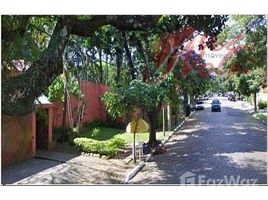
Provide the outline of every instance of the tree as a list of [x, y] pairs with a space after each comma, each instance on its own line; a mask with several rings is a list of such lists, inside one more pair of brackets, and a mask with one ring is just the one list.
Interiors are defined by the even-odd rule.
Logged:
[[[24, 73], [15, 77], [9, 77], [2, 80], [2, 113], [9, 115], [24, 115], [30, 113], [34, 108], [34, 99], [40, 96], [48, 87], [52, 82], [62, 71], [62, 62], [63, 64], [62, 56], [68, 41], [71, 34], [90, 37], [97, 30], [103, 25], [110, 24], [121, 30], [140, 30], [148, 28], [155, 24], [159, 16], [137, 16], [133, 17], [129, 16], [92, 16], [85, 19], [81, 19], [76, 16], [59, 16], [56, 25], [50, 38], [49, 43], [46, 48], [31, 65], [31, 67]], [[23, 35], [26, 31], [26, 27], [15, 27], [14, 29], [6, 31], [7, 27], [3, 27], [2, 36], [2, 43], [9, 43], [14, 38], [16, 38], [17, 34], [9, 34], [9, 32], [21, 33]], [[27, 23], [23, 23], [24, 26], [27, 26]]]
[[238, 88], [242, 95], [249, 96], [252, 94], [253, 94], [254, 98], [254, 111], [257, 112], [257, 92], [259, 92], [259, 89], [263, 82], [263, 77], [262, 73], [260, 69], [255, 69], [257, 70], [252, 70], [247, 74], [242, 74], [239, 79], [239, 84]]
[[[30, 68], [25, 72], [15, 77], [6, 76], [4, 73], [2, 77], [2, 113], [9, 115], [24, 115], [33, 111], [34, 107], [34, 99], [38, 97], [46, 91], [56, 77], [62, 72], [63, 58], [63, 54], [72, 36], [86, 37], [90, 38], [94, 36], [97, 31], [104, 26], [110, 25], [120, 31], [127, 31], [144, 32], [158, 36], [166, 32], [171, 32], [182, 26], [189, 25], [194, 27], [199, 31], [203, 31], [207, 33], [209, 37], [219, 33], [226, 20], [226, 16], [148, 16], [122, 16], [106, 16], [101, 16], [10, 16], [6, 16], [2, 17], [2, 47], [2, 55], [4, 55], [2, 62], [2, 69], [7, 69], [11, 62], [14, 58], [18, 59], [22, 58], [21, 54], [31, 50], [24, 59], [29, 62]], [[17, 56], [12, 55], [12, 46], [17, 38], [21, 39], [22, 44], [26, 44], [28, 48], [21, 48], [22, 52], [18, 52]], [[49, 22], [43, 30], [41, 25], [45, 25], [40, 19], [48, 20]], [[121, 61], [121, 52], [117, 51], [118, 59], [118, 67]], [[144, 48], [149, 61], [152, 55], [148, 55], [148, 49]], [[37, 37], [40, 32], [45, 35], [44, 39]], [[100, 61], [99, 71], [102, 75], [103, 71]], [[41, 44], [42, 48], [36, 48], [36, 51], [32, 51], [36, 46]], [[104, 47], [99, 47], [99, 52], [101, 56], [104, 52], [100, 50]], [[150, 43], [142, 41], [145, 45]], [[32, 28], [34, 31], [28, 31]], [[34, 44], [32, 47], [29, 43]], [[120, 72], [116, 75], [120, 76]]]
[[235, 23], [230, 29], [229, 27], [227, 31], [223, 31], [223, 35], [231, 34], [229, 35], [234, 35], [234, 33], [238, 32], [238, 28], [234, 29], [233, 27], [236, 26], [243, 30], [245, 35], [243, 40], [244, 48], [238, 52], [225, 63], [224, 69], [224, 73], [226, 77], [226, 85], [233, 91], [237, 93], [242, 95], [249, 96], [253, 94], [254, 98], [254, 107], [255, 113], [257, 110], [256, 93], [258, 92], [260, 87], [266, 87], [266, 74], [267, 70], [266, 66], [267, 58], [267, 46], [266, 48], [267, 40], [267, 31], [264, 16], [237, 16], [233, 18]]
[[150, 127], [150, 131], [148, 144], [151, 146], [155, 146], [160, 143], [156, 140], [156, 128], [157, 116], [161, 109], [161, 107], [164, 102], [171, 103], [178, 101], [178, 94], [176, 91], [175, 79], [173, 74], [170, 74], [160, 81], [155, 83], [147, 83], [140, 80], [134, 80], [130, 82], [129, 86], [124, 88], [120, 87], [114, 87], [109, 91], [104, 94], [103, 99], [107, 109], [108, 113], [114, 118], [124, 115], [127, 113], [131, 115], [135, 108], [139, 108], [143, 110], [146, 114], [149, 120]]

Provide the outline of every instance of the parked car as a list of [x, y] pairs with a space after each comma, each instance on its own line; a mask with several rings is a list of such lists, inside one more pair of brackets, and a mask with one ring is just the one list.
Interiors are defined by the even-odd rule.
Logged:
[[204, 104], [204, 102], [200, 100], [199, 99], [196, 103], [196, 108], [194, 109], [199, 110], [204, 110], [205, 109]]
[[236, 99], [243, 101], [245, 99], [243, 98], [245, 97], [241, 96]]
[[211, 110], [212, 112], [217, 111], [221, 112], [221, 104], [219, 100], [220, 99], [214, 99], [211, 104], [212, 106], [211, 105]]
[[232, 101], [236, 101], [236, 99], [234, 95], [230, 94], [228, 97], [228, 100]]
[[204, 98], [204, 100], [209, 100], [209, 96], [207, 95], [205, 95]]

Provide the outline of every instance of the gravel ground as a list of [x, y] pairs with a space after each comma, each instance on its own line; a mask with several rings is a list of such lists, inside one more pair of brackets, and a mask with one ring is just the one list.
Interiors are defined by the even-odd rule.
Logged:
[[198, 111], [193, 114], [191, 118], [182, 128], [177, 134], [176, 132], [167, 144], [167, 153], [155, 156], [131, 181], [132, 184], [183, 184], [187, 183], [200, 184], [255, 184], [267, 184], [267, 130], [266, 126], [254, 118], [248, 113], [242, 110], [240, 102], [230, 102], [222, 97], [222, 112], [211, 112], [210, 105], [210, 101], [206, 102], [206, 109], [202, 111]]

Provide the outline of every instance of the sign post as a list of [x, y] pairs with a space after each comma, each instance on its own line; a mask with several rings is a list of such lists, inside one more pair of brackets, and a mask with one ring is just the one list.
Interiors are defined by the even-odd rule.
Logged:
[[133, 133], [133, 145], [132, 149], [133, 153], [133, 162], [136, 163], [136, 133], [144, 133], [148, 131], [149, 130], [149, 126], [148, 125], [144, 120], [139, 117], [137, 117], [137, 118], [131, 121], [128, 125], [126, 129], [127, 132], [129, 133]]
[[133, 162], [136, 163], [136, 152], [135, 139], [136, 133], [134, 133], [133, 136], [134, 136], [133, 141]]

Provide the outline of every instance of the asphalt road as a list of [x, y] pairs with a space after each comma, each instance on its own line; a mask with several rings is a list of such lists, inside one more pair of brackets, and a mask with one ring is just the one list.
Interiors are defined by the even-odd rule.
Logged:
[[220, 98], [222, 108], [222, 112], [211, 112], [211, 100], [205, 102], [205, 110], [195, 112], [190, 119], [182, 128], [179, 132], [175, 133], [167, 144], [167, 153], [154, 156], [152, 160], [130, 181], [134, 184], [228, 184], [267, 184], [267, 126], [255, 119], [241, 107], [241, 102], [231, 102], [224, 98]]

